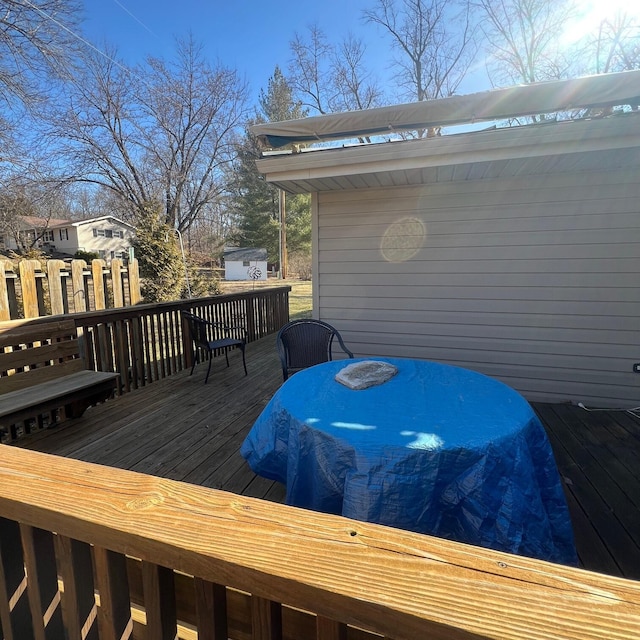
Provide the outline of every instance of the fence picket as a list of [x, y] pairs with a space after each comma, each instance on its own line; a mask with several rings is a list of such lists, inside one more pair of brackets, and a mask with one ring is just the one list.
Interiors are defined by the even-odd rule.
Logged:
[[92, 260], [91, 270], [93, 281], [94, 304], [96, 310], [102, 310], [106, 309], [106, 299], [105, 292], [103, 271], [106, 265], [103, 260]]
[[87, 266], [86, 262], [83, 260], [73, 260], [71, 265], [72, 281], [72, 289], [73, 293], [72, 297], [73, 303], [73, 312], [80, 312], [87, 311], [87, 305], [84, 278], [84, 273]]
[[0, 321], [11, 320], [9, 289], [9, 276], [6, 271], [12, 271], [12, 266], [10, 262], [6, 261], [0, 259]]
[[111, 263], [111, 273], [113, 296], [113, 307], [124, 307], [125, 305], [123, 292], [122, 273], [122, 260], [118, 259], [113, 259]]
[[40, 270], [40, 263], [36, 260], [24, 260], [19, 263], [19, 271], [22, 294], [24, 314], [25, 318], [35, 318], [41, 316], [38, 301], [38, 295], [36, 279], [36, 270]]
[[65, 298], [63, 288], [63, 277], [62, 272], [66, 267], [65, 263], [61, 260], [51, 260], [47, 262], [47, 275], [49, 286], [49, 291], [51, 310], [52, 316], [66, 313], [65, 304]]

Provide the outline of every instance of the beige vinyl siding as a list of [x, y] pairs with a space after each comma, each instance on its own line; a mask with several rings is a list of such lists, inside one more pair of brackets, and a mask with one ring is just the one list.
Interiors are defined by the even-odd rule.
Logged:
[[[584, 402], [595, 406], [637, 406], [640, 402], [640, 374], [632, 373], [632, 364], [640, 361], [640, 184], [635, 169], [483, 179], [403, 187], [316, 193], [316, 314], [339, 328], [349, 347], [359, 356], [383, 355], [431, 359], [471, 368], [503, 380], [532, 400]], [[383, 236], [394, 222], [411, 216], [423, 222], [427, 233], [421, 250], [407, 262], [385, 261], [380, 249]]]

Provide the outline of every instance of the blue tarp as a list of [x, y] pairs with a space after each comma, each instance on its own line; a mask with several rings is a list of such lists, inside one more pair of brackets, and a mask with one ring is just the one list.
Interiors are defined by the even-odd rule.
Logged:
[[489, 377], [457, 367], [409, 359], [375, 358], [398, 366], [398, 374], [382, 385], [354, 391], [334, 380], [335, 374], [354, 360], [329, 362], [294, 374], [277, 392], [257, 420], [240, 450], [256, 474], [286, 483], [288, 504], [514, 553], [567, 564], [577, 564], [572, 528], [556, 464], [545, 431], [526, 400], [511, 388]]

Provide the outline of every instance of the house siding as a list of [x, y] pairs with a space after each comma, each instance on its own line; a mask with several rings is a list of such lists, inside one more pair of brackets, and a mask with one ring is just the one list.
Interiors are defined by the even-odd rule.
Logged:
[[[115, 219], [110, 218], [106, 219], [101, 218], [94, 221], [87, 222], [78, 226], [77, 231], [78, 237], [77, 246], [84, 251], [100, 253], [108, 261], [115, 257], [119, 257], [123, 254], [127, 254], [135, 235], [133, 229]], [[120, 238], [100, 236], [94, 237], [94, 228], [103, 230], [122, 231], [124, 237]]]
[[[225, 280], [230, 281], [259, 280], [266, 281], [268, 276], [267, 261], [253, 260], [247, 261], [225, 261]], [[249, 265], [245, 265], [244, 262], [249, 262]]]
[[[632, 365], [640, 359], [640, 186], [635, 169], [522, 176], [361, 190], [314, 193], [314, 226], [317, 233], [314, 309], [317, 316], [339, 328], [350, 349], [358, 356], [394, 356], [430, 359], [470, 368], [497, 378], [516, 388], [530, 400], [579, 402], [602, 407], [628, 407], [640, 405], [640, 375], [632, 372]], [[416, 254], [404, 261], [398, 259], [415, 244], [415, 238], [389, 236], [395, 222], [415, 218], [414, 231], [424, 227], [424, 240]]]

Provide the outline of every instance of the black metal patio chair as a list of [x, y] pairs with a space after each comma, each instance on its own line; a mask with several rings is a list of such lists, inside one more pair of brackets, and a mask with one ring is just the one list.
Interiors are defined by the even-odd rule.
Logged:
[[205, 381], [206, 385], [210, 372], [215, 351], [224, 350], [227, 366], [229, 367], [228, 349], [236, 347], [241, 349], [244, 371], [247, 376], [245, 354], [247, 335], [246, 330], [240, 326], [229, 326], [222, 323], [210, 322], [190, 312], [182, 311], [182, 315], [188, 326], [193, 345], [193, 363], [190, 374], [192, 375], [197, 361], [198, 349], [208, 353], [209, 363]]
[[286, 382], [289, 374], [314, 365], [332, 360], [332, 349], [334, 338], [338, 341], [339, 345], [349, 358], [354, 358], [353, 353], [346, 347], [338, 330], [326, 322], [314, 319], [298, 319], [290, 322], [282, 327], [279, 331], [276, 338], [276, 344], [282, 367], [283, 378]]

